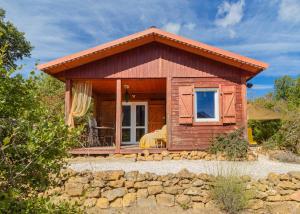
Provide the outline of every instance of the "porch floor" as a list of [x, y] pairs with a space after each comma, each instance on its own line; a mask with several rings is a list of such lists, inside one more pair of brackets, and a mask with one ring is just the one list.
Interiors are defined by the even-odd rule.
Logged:
[[[91, 147], [87, 148], [76, 148], [69, 151], [70, 154], [77, 155], [95, 155], [108, 154], [112, 154], [117, 153], [115, 147]], [[127, 146], [122, 146], [121, 145], [120, 154], [124, 154], [141, 153], [144, 149], [138, 147], [138, 146], [129, 145]], [[150, 149], [146, 149], [151, 153], [160, 153], [163, 151], [168, 150], [165, 148], [148, 148]]]

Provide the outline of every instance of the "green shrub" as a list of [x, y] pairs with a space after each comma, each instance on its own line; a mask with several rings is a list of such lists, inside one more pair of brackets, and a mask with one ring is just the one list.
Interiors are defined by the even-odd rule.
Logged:
[[290, 118], [290, 119], [283, 122], [283, 124], [277, 133], [271, 137], [268, 141], [263, 144], [264, 147], [268, 149], [280, 149], [290, 151], [296, 154], [300, 154], [300, 116], [296, 114], [295, 115], [295, 116]]
[[41, 214], [39, 213], [47, 214], [45, 213], [54, 214], [78, 214], [82, 213], [82, 212], [77, 205], [72, 205], [66, 202], [61, 203], [59, 204], [55, 204], [51, 203], [48, 199], [44, 199], [36, 197], [26, 198], [27, 199], [21, 198], [23, 199], [13, 197], [9, 197], [11, 196], [7, 194], [3, 193], [0, 193], [0, 213], [5, 214]]
[[223, 209], [229, 213], [235, 214], [246, 207], [251, 197], [251, 193], [246, 190], [246, 186], [238, 176], [230, 175], [226, 175], [228, 176], [219, 176], [217, 177], [215, 182], [211, 191], [212, 195], [212, 198], [217, 202], [221, 209]]
[[244, 137], [244, 130], [245, 129], [241, 128], [233, 132], [225, 135], [220, 135], [215, 138], [212, 140], [212, 144], [209, 150], [211, 153], [215, 154], [219, 152], [224, 153], [229, 159], [233, 160], [247, 158], [248, 144]]
[[268, 140], [271, 137], [278, 131], [281, 125], [281, 121], [279, 120], [263, 121], [251, 120], [248, 122], [248, 126], [253, 130], [253, 137], [256, 142], [261, 143]]

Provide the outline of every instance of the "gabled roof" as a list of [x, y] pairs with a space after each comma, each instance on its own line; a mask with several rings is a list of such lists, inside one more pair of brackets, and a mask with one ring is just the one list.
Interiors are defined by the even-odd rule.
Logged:
[[55, 74], [65, 70], [70, 69], [97, 60], [149, 43], [155, 41], [161, 43], [180, 49], [196, 54], [240, 68], [249, 71], [255, 75], [269, 66], [266, 63], [253, 59], [228, 51], [193, 40], [189, 39], [152, 27], [151, 28], [113, 41], [76, 53], [42, 64], [38, 65], [38, 69], [39, 69], [49, 74]]

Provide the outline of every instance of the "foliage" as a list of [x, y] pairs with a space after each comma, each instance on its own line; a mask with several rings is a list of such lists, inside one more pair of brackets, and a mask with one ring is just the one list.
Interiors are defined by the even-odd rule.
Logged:
[[289, 151], [273, 151], [275, 152], [270, 152], [269, 155], [270, 159], [272, 159], [277, 160], [281, 162], [296, 163], [300, 163], [300, 156], [297, 155]]
[[216, 137], [212, 140], [212, 144], [210, 148], [210, 152], [214, 154], [219, 153], [217, 152], [225, 153], [227, 157], [233, 160], [244, 158], [247, 156], [248, 146], [248, 144], [244, 137], [244, 129], [240, 128], [231, 133], [224, 135], [220, 135]]
[[21, 214], [26, 213], [35, 214], [45, 213], [58, 214], [73, 214], [82, 213], [82, 211], [77, 207], [73, 205], [73, 206], [68, 203], [52, 204], [48, 199], [38, 198], [29, 198], [25, 200], [14, 199], [14, 198], [9, 197], [8, 198], [6, 193], [0, 193], [0, 213], [5, 214]]
[[59, 81], [47, 76], [37, 76], [32, 73], [27, 80], [20, 75], [15, 75], [15, 69], [6, 69], [0, 54], [0, 69], [1, 73], [0, 84], [0, 186], [0, 192], [5, 193], [1, 195], [2, 199], [0, 205], [0, 209], [4, 210], [8, 207], [14, 211], [22, 210], [22, 213], [40, 213], [39, 210], [43, 213], [44, 208], [51, 213], [64, 213], [62, 212], [57, 212], [46, 202], [37, 201], [37, 195], [39, 191], [43, 191], [52, 181], [49, 175], [58, 173], [61, 167], [65, 164], [64, 159], [68, 154], [67, 152], [70, 148], [79, 143], [79, 136], [81, 132], [81, 128], [70, 130], [64, 123], [63, 106], [61, 89], [62, 85]]
[[270, 148], [276, 148], [290, 151], [296, 154], [300, 154], [300, 112], [297, 112], [297, 113], [289, 118], [289, 120], [284, 121], [278, 132], [269, 139], [264, 145], [265, 147]]
[[253, 137], [256, 142], [261, 143], [268, 140], [271, 137], [278, 131], [281, 126], [281, 122], [280, 120], [262, 121], [252, 120], [248, 122], [248, 126], [252, 129], [253, 133]]
[[0, 8], [0, 47], [6, 47], [6, 52], [4, 56], [3, 57], [3, 66], [7, 69], [16, 68], [16, 61], [19, 60], [23, 59], [23, 57], [29, 57], [32, 49], [30, 42], [25, 39], [24, 33], [19, 31], [11, 22], [7, 21], [5, 21], [5, 12], [4, 10]]
[[247, 191], [246, 190], [246, 186], [241, 180], [238, 176], [232, 175], [228, 175], [226, 176], [217, 176], [216, 180], [212, 189], [212, 196], [214, 200], [216, 200], [220, 207], [229, 213], [238, 213], [238, 212], [246, 207], [250, 198], [251, 198], [251, 193]]

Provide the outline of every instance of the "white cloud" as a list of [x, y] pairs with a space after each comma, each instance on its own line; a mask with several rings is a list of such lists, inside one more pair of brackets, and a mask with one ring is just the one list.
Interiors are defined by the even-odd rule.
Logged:
[[181, 29], [181, 25], [180, 23], [176, 23], [170, 22], [166, 24], [163, 26], [163, 29], [167, 31], [175, 34], [179, 34], [179, 33]]
[[230, 3], [226, 1], [223, 2], [218, 8], [217, 17], [215, 21], [215, 24], [218, 26], [226, 28], [229, 27], [233, 26], [241, 22], [243, 15], [244, 11], [243, 11], [245, 3], [244, 0], [240, 0], [235, 3]]
[[196, 25], [195, 23], [188, 23], [184, 25], [184, 27], [191, 31], [193, 31], [195, 29]]
[[254, 84], [252, 88], [250, 89], [259, 90], [263, 90], [272, 89], [275, 87], [272, 85], [258, 84]]
[[300, 23], [300, 1], [298, 0], [282, 0], [280, 4], [279, 11], [279, 16], [280, 20], [287, 21], [287, 22]]

